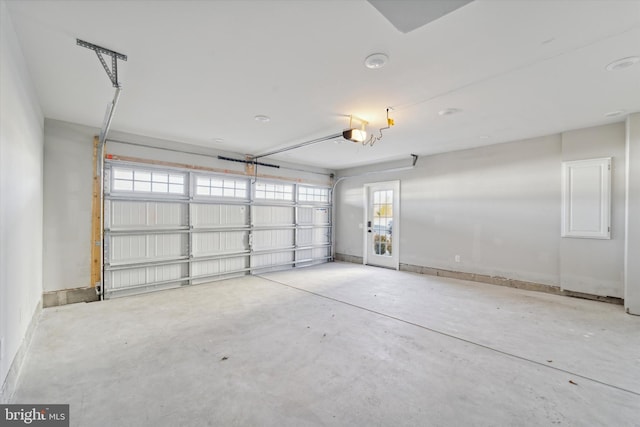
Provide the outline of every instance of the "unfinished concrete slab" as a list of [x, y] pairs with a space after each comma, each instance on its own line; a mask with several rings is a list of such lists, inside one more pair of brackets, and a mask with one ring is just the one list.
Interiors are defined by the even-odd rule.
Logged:
[[72, 426], [328, 425], [599, 425], [638, 426], [640, 409], [640, 318], [624, 314], [621, 306], [514, 289], [349, 264], [333, 263], [316, 267], [242, 278], [102, 302], [44, 309], [13, 402], [70, 403]]

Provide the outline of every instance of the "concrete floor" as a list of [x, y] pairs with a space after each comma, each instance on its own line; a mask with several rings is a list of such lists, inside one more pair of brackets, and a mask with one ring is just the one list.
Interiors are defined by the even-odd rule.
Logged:
[[332, 263], [316, 267], [243, 278], [103, 302], [55, 307], [43, 311], [13, 403], [71, 403], [71, 426], [316, 426], [320, 425], [369, 426], [535, 426], [558, 425], [583, 426], [640, 426], [640, 318], [624, 314], [622, 306], [495, 286], [342, 263]]

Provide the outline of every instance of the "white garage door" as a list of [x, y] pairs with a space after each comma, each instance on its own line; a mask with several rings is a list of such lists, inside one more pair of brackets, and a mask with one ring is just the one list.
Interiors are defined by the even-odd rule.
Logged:
[[254, 184], [250, 178], [179, 169], [157, 168], [146, 165], [109, 161], [105, 167], [104, 244], [104, 298], [109, 298], [167, 288], [207, 282], [217, 279], [327, 262], [331, 256], [331, 197], [329, 188], [283, 182], [257, 180]]

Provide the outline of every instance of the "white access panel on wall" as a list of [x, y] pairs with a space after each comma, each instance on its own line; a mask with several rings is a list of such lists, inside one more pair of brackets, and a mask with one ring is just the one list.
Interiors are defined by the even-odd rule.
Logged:
[[562, 237], [605, 239], [610, 239], [611, 227], [610, 221], [611, 213], [611, 158], [594, 159], [562, 162]]

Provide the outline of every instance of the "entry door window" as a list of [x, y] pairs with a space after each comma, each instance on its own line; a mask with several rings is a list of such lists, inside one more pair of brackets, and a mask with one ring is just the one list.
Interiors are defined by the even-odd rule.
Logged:
[[365, 184], [365, 195], [366, 201], [365, 218], [366, 226], [364, 232], [364, 264], [399, 269], [399, 247], [400, 191], [400, 181], [395, 181]]
[[376, 255], [391, 257], [393, 250], [392, 230], [393, 226], [393, 190], [373, 191], [373, 237], [372, 242], [373, 246], [373, 250]]

